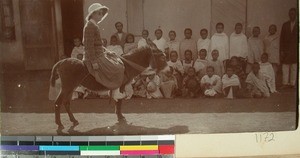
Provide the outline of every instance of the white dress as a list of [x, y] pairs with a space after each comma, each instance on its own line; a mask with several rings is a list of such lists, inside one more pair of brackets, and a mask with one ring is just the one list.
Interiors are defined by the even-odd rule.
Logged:
[[233, 32], [230, 37], [230, 58], [234, 56], [246, 58], [248, 55], [248, 45], [247, 38], [243, 33], [237, 34], [234, 32]]

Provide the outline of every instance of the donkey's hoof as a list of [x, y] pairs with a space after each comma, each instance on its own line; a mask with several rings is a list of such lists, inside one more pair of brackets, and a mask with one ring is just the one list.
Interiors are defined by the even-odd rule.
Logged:
[[79, 123], [76, 119], [74, 122], [73, 120], [73, 126], [75, 126], [79, 125]]
[[63, 130], [64, 128], [64, 126], [62, 125], [58, 125], [58, 130]]

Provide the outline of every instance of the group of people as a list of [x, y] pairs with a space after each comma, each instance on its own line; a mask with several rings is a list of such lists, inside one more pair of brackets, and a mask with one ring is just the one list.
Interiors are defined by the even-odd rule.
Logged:
[[[197, 41], [192, 38], [192, 29], [188, 28], [184, 30], [184, 39], [180, 41], [176, 40], [176, 32], [171, 30], [168, 35], [169, 39], [168, 41], [163, 38], [163, 31], [160, 29], [155, 30], [155, 38], [153, 42], [166, 56], [171, 72], [156, 74], [154, 70], [148, 69], [141, 74], [134, 78], [132, 82], [125, 87], [126, 98], [131, 98], [131, 96], [153, 98], [196, 97], [200, 96], [207, 97], [220, 97], [224, 96], [228, 98], [251, 97], [259, 98], [264, 97], [269, 97], [271, 93], [277, 92], [276, 87], [276, 82], [278, 79], [279, 68], [282, 67], [282, 83], [283, 87], [295, 87], [296, 82], [297, 60], [297, 38], [296, 9], [292, 8], [289, 12], [290, 21], [284, 23], [280, 35], [277, 30], [277, 26], [273, 24], [269, 26], [268, 34], [263, 38], [260, 37], [260, 27], [256, 26], [252, 28], [252, 36], [247, 38], [243, 31], [243, 24], [237, 23], [234, 28], [234, 32], [228, 37], [224, 32], [224, 23], [216, 23], [216, 32], [209, 40], [208, 35], [208, 30], [204, 28], [200, 30], [200, 39]], [[134, 50], [148, 45], [149, 30], [142, 30], [142, 38], [136, 42], [133, 34], [123, 32], [123, 25], [120, 21], [114, 24], [117, 32], [111, 36], [109, 44], [106, 39], [101, 38], [102, 44], [106, 49], [119, 55], [129, 53]], [[84, 58], [84, 48], [79, 38], [73, 40], [75, 45], [71, 56], [80, 59]], [[86, 92], [83, 87], [79, 87], [73, 92], [79, 96], [86, 96]]]

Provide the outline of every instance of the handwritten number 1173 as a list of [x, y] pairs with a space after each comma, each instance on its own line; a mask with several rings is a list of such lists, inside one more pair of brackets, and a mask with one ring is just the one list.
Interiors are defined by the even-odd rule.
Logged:
[[267, 132], [263, 133], [255, 134], [256, 138], [256, 142], [259, 143], [264, 142], [268, 142], [275, 141], [274, 137], [275, 137], [274, 133], [270, 133]]

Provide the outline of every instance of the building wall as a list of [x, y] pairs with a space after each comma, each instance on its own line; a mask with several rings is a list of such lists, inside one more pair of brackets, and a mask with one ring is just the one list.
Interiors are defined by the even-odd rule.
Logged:
[[13, 10], [15, 26], [15, 31], [16, 39], [15, 41], [7, 42], [1, 42], [1, 55], [0, 62], [3, 63], [9, 64], [13, 64], [17, 66], [24, 66], [24, 61], [23, 63], [24, 55], [23, 50], [21, 28], [20, 19], [19, 0], [13, 0]]

